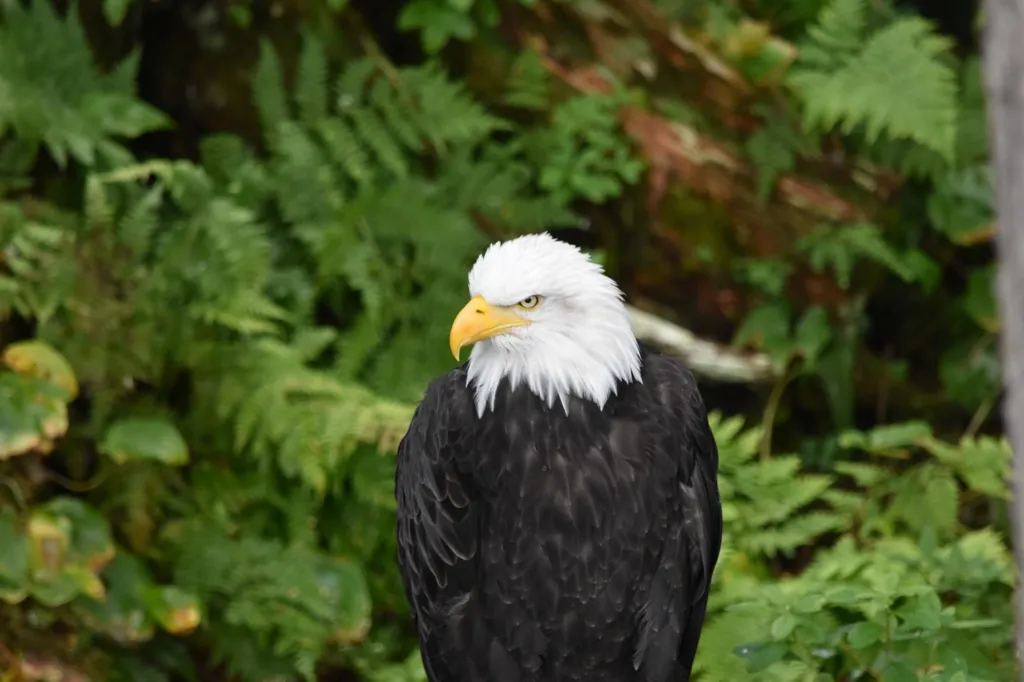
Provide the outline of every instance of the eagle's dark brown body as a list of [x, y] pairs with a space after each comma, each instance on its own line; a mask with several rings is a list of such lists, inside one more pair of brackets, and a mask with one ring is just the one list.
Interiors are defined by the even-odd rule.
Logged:
[[643, 383], [623, 384], [602, 411], [592, 402], [572, 399], [568, 416], [558, 402], [551, 408], [524, 387], [501, 386], [494, 409], [477, 418], [463, 365], [432, 382], [399, 449], [397, 483], [399, 559], [406, 591], [418, 628], [424, 664], [431, 682], [680, 682], [688, 680], [704, 618], [710, 580], [720, 549], [722, 521], [717, 481], [718, 453], [694, 377], [680, 361], [643, 349]]

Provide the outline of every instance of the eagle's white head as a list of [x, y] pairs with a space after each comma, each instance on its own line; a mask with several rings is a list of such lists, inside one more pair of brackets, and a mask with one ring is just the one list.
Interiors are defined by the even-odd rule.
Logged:
[[468, 377], [474, 392], [478, 415], [493, 407], [500, 381], [507, 376], [513, 388], [523, 382], [552, 407], [557, 398], [568, 413], [570, 395], [590, 400], [603, 408], [619, 382], [641, 381], [640, 351], [619, 288], [590, 257], [576, 247], [543, 234], [534, 234], [491, 245], [477, 260], [469, 275], [470, 301], [457, 316], [450, 331], [450, 347], [457, 360], [462, 346], [474, 344], [468, 364]]

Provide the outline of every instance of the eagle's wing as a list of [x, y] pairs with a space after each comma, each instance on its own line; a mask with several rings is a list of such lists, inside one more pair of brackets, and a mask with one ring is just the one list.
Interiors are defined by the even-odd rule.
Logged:
[[470, 601], [475, 581], [479, 539], [478, 510], [472, 485], [459, 471], [458, 463], [464, 460], [466, 432], [462, 426], [471, 423], [472, 415], [464, 369], [458, 368], [438, 378], [430, 384], [398, 449], [396, 480], [398, 561], [406, 593], [418, 631], [424, 666], [431, 682], [471, 679], [470, 662], [461, 659], [474, 643], [459, 641], [464, 628], [451, 626], [457, 622]]
[[682, 361], [652, 352], [645, 363], [644, 381], [652, 404], [648, 406], [645, 426], [650, 438], [648, 447], [672, 457], [677, 464], [678, 503], [670, 506], [665, 523], [661, 556], [650, 586], [650, 597], [641, 614], [634, 664], [645, 682], [684, 682], [689, 679], [703, 623], [712, 575], [720, 552], [722, 533], [722, 512], [717, 480], [718, 451], [694, 376]]

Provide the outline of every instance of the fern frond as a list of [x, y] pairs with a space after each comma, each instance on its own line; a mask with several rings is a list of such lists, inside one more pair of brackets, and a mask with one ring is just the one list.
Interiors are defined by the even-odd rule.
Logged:
[[377, 78], [369, 89], [369, 102], [380, 114], [391, 132], [407, 151], [417, 154], [424, 152], [424, 139], [408, 115], [408, 111], [404, 110], [402, 101], [397, 97], [392, 84], [385, 79]]
[[801, 64], [818, 69], [829, 70], [842, 65], [855, 56], [863, 45], [863, 40], [867, 27], [867, 0], [833, 0], [822, 9], [816, 22], [808, 28], [806, 40], [800, 45], [799, 59]]
[[325, 492], [328, 478], [359, 445], [367, 443], [384, 448], [396, 445], [411, 416], [411, 407], [381, 399], [361, 387], [336, 381], [326, 374], [308, 367], [302, 354], [280, 342], [264, 339], [251, 344], [245, 353], [234, 352], [231, 357], [213, 356], [209, 370], [218, 379], [207, 398], [217, 405], [221, 417], [233, 421], [235, 428], [234, 439], [236, 451], [248, 454], [264, 465], [274, 463], [287, 477], [296, 478], [320, 494]]
[[279, 126], [273, 146], [274, 155], [271, 161], [275, 193], [279, 206], [287, 221], [298, 224], [330, 222], [345, 203], [337, 177], [332, 168], [326, 161], [323, 149], [306, 130], [296, 122], [287, 121]]
[[284, 84], [283, 72], [276, 51], [266, 38], [260, 41], [260, 55], [252, 82], [252, 95], [260, 120], [262, 129], [269, 142], [280, 126], [291, 119], [290, 109]]
[[354, 564], [333, 560], [318, 552], [299, 546], [285, 546], [277, 542], [250, 536], [234, 539], [197, 518], [188, 523], [188, 532], [182, 535], [174, 572], [176, 583], [200, 595], [212, 608], [208, 627], [216, 631], [217, 652], [232, 672], [259, 680], [275, 669], [298, 672], [305, 680], [316, 680], [316, 664], [328, 644], [342, 634], [364, 631], [369, 623], [369, 598], [367, 584], [361, 570]]
[[325, 150], [334, 164], [344, 173], [357, 183], [368, 182], [372, 177], [374, 167], [367, 152], [359, 142], [355, 133], [342, 119], [335, 117], [320, 120], [316, 126], [316, 131], [323, 142]]
[[524, 49], [517, 57], [513, 63], [505, 83], [505, 92], [504, 99], [506, 104], [523, 109], [541, 110], [547, 107], [549, 98], [550, 76], [539, 53], [533, 49]]
[[945, 61], [950, 45], [948, 40], [938, 35], [927, 21], [917, 17], [900, 18], [871, 35], [855, 55], [840, 45], [840, 22], [850, 23], [846, 30], [863, 30], [863, 0], [835, 0], [824, 12], [818, 26], [809, 32], [810, 41], [802, 47], [805, 57], [790, 75], [790, 84], [802, 95], [805, 126], [827, 130], [837, 126], [846, 134], [862, 128], [869, 143], [878, 140], [884, 134], [893, 139], [909, 139], [934, 150], [951, 162], [955, 154], [957, 110], [957, 76]]
[[446, 151], [452, 147], [480, 140], [496, 130], [507, 128], [507, 124], [488, 113], [485, 107], [471, 96], [462, 82], [449, 78], [437, 63], [429, 63], [421, 67], [406, 69], [401, 73], [413, 99], [416, 113], [416, 122], [423, 135], [439, 150]]
[[300, 117], [308, 125], [312, 125], [328, 114], [329, 87], [328, 82], [328, 67], [325, 49], [312, 31], [306, 31], [299, 54], [294, 95]]
[[822, 272], [829, 266], [833, 271], [839, 286], [845, 289], [850, 286], [854, 265], [858, 258], [870, 260], [884, 267], [905, 281], [913, 281], [918, 274], [907, 262], [883, 237], [878, 226], [868, 223], [855, 223], [847, 225], [824, 228], [803, 237], [796, 243], [797, 250], [807, 254], [811, 267], [817, 272]]
[[249, 290], [242, 290], [235, 296], [216, 303], [206, 303], [193, 306], [189, 309], [189, 314], [205, 324], [217, 325], [246, 336], [261, 334], [274, 334], [280, 332], [279, 323], [287, 321], [289, 317], [287, 311], [257, 292]]
[[397, 178], [403, 178], [409, 175], [409, 167], [402, 149], [395, 140], [378, 112], [368, 108], [353, 108], [348, 114], [357, 132], [382, 166]]
[[[4, 319], [13, 311], [26, 317], [46, 321], [52, 316], [59, 301], [64, 300], [73, 282], [74, 270], [56, 266], [66, 263], [67, 247], [71, 245], [70, 235], [58, 226], [45, 224], [27, 219], [17, 204], [0, 202], [0, 319]], [[58, 285], [64, 279], [66, 287]]]
[[0, 131], [11, 130], [26, 141], [43, 143], [60, 167], [72, 159], [91, 166], [102, 161], [101, 146], [115, 136], [134, 137], [169, 125], [169, 119], [161, 112], [137, 99], [133, 91], [138, 55], [126, 60], [110, 74], [102, 74], [96, 65], [83, 29], [74, 11], [61, 18], [48, 0], [33, 0], [28, 3], [4, 3], [0, 8]]

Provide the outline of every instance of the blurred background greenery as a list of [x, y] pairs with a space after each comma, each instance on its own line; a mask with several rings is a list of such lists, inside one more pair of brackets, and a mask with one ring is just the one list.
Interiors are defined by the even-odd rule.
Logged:
[[1015, 679], [1010, 604], [1016, 574], [1007, 547], [1008, 450], [1000, 421], [999, 317], [993, 301], [992, 206], [975, 3], [880, 0], [48, 0], [0, 0], [0, 564], [0, 680], [153, 681], [424, 680], [394, 559], [393, 452], [427, 380], [450, 368], [447, 326], [466, 298], [467, 267], [489, 240], [546, 229], [595, 253], [630, 296], [639, 334], [690, 360], [699, 373], [721, 451], [726, 535], [697, 666], [701, 682], [869, 680], [1002, 681]]

